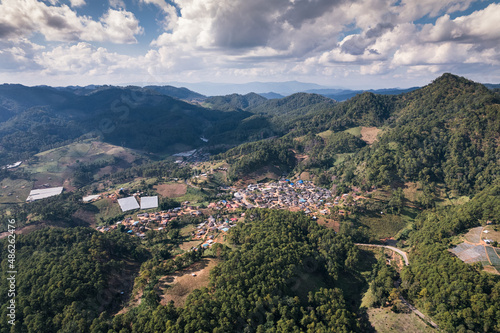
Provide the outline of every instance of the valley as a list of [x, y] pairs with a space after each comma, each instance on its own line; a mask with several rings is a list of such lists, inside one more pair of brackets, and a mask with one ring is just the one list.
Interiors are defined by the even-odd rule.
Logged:
[[[68, 90], [45, 87], [2, 86], [0, 90], [2, 105], [12, 108], [8, 118], [0, 123], [0, 152], [3, 166], [21, 161], [19, 165], [0, 169], [0, 219], [15, 219], [18, 245], [19, 287], [18, 305], [23, 311], [18, 327], [31, 332], [65, 331], [76, 325], [83, 332], [143, 332], [322, 331], [367, 332], [496, 331], [498, 327], [499, 263], [500, 183], [499, 126], [500, 96], [485, 86], [451, 74], [444, 74], [429, 85], [400, 94], [389, 95], [364, 92], [341, 103], [315, 93], [300, 93], [272, 100], [256, 94], [205, 97], [190, 91], [155, 87], [107, 87]], [[61, 187], [62, 191], [43, 199], [26, 202], [31, 190], [52, 190]], [[37, 94], [47, 106], [27, 104], [11, 91]], [[113, 121], [113, 130], [94, 130], [102, 117]], [[2, 247], [7, 247], [8, 227], [2, 222]], [[30, 125], [23, 132], [15, 129], [25, 118]], [[113, 106], [128, 115], [121, 120]], [[186, 100], [169, 96], [174, 92]], [[0, 291], [8, 287], [3, 280]]]

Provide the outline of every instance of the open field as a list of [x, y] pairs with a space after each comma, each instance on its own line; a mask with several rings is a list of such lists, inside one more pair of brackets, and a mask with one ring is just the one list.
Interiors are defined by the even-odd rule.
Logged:
[[23, 179], [16, 179], [14, 180], [7, 178], [0, 181], [0, 204], [5, 203], [20, 203], [25, 202], [32, 188], [33, 182], [28, 181]]
[[400, 215], [385, 214], [377, 216], [370, 216], [364, 215], [359, 218], [360, 223], [367, 227], [368, 227], [368, 234], [376, 239], [381, 239], [386, 238], [393, 237], [397, 235], [399, 231], [406, 227], [407, 221]]
[[166, 304], [171, 301], [173, 301], [175, 306], [179, 307], [183, 306], [189, 294], [196, 289], [208, 286], [209, 280], [209, 273], [212, 268], [216, 266], [218, 262], [216, 259], [206, 258], [186, 268], [171, 275], [168, 275], [160, 279], [158, 291], [160, 295], [161, 304]]
[[368, 144], [372, 144], [377, 140], [377, 136], [381, 130], [379, 128], [375, 127], [361, 127], [360, 133], [361, 137], [361, 140], [365, 141]]
[[339, 222], [334, 220], [329, 219], [320, 216], [319, 218], [318, 216], [317, 222], [318, 224], [334, 230], [335, 232], [339, 232], [340, 226]]
[[343, 132], [346, 132], [355, 136], [360, 137], [361, 137], [361, 131], [362, 127], [355, 127], [348, 129]]
[[488, 239], [492, 241], [496, 241], [500, 243], [500, 232], [495, 230], [495, 226], [489, 225], [484, 228], [482, 236], [483, 239]]
[[122, 212], [118, 203], [113, 201], [113, 200], [108, 198], [104, 198], [102, 199], [97, 201], [91, 204], [97, 208], [98, 212], [95, 216], [95, 219], [98, 224], [100, 220], [100, 218], [101, 218], [105, 219], [117, 216], [121, 214], [122, 214]]
[[355, 154], [353, 153], [343, 153], [341, 154], [336, 154], [335, 156], [335, 160], [334, 165], [337, 165], [343, 163], [347, 157], [352, 156]]
[[391, 332], [419, 333], [424, 332], [436, 332], [436, 330], [424, 323], [417, 315], [412, 312], [408, 313], [394, 313], [388, 308], [371, 308], [367, 310], [369, 320], [376, 332], [382, 333]]
[[183, 183], [167, 183], [169, 184], [164, 184], [155, 186], [154, 188], [159, 195], [163, 197], [174, 198], [181, 197], [186, 194], [187, 190], [187, 185]]
[[326, 139], [330, 137], [334, 132], [332, 130], [328, 130], [317, 134], [319, 136], [324, 139]]
[[112, 162], [113, 165], [104, 167], [102, 171], [95, 172], [98, 175], [115, 172], [127, 167], [136, 160], [142, 158], [140, 154], [132, 150], [97, 141], [85, 140], [80, 142], [71, 144], [39, 153], [30, 160], [22, 164], [19, 168], [33, 175], [35, 179], [34, 188], [39, 188], [45, 184], [49, 184], [50, 187], [63, 186], [68, 190], [73, 190], [72, 183], [72, 178], [74, 170], [78, 163], [88, 164], [93, 163], [101, 163]]

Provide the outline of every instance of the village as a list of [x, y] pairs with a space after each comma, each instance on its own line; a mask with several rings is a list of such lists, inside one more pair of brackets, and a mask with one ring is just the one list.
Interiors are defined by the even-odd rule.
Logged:
[[[142, 212], [131, 215], [111, 226], [98, 226], [97, 230], [104, 232], [116, 229], [143, 238], [148, 230], [162, 230], [171, 222], [186, 216], [198, 218], [202, 221], [191, 234], [191, 241], [200, 241], [200, 247], [207, 248], [218, 242], [224, 242], [224, 236], [238, 221], [242, 221], [247, 209], [257, 208], [286, 209], [292, 211], [302, 211], [314, 220], [320, 215], [331, 215], [334, 211], [341, 215], [345, 214], [344, 210], [340, 209], [333, 210], [334, 206], [342, 207], [348, 205], [356, 205], [356, 201], [363, 198], [357, 195], [345, 193], [336, 197], [330, 190], [315, 186], [312, 182], [300, 180], [294, 182], [288, 179], [284, 179], [276, 182], [257, 184], [251, 184], [241, 189], [230, 187], [223, 187], [222, 191], [231, 194], [232, 198], [210, 203], [207, 208], [200, 208], [187, 201], [181, 203], [180, 207], [154, 212]], [[347, 200], [350, 196], [353, 200]]]

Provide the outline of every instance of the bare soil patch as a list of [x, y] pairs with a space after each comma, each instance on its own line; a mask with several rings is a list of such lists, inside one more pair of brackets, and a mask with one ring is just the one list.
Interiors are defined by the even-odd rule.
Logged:
[[318, 217], [317, 222], [318, 224], [332, 229], [336, 232], [339, 232], [340, 225], [339, 222], [331, 219], [329, 219], [322, 217]]
[[164, 197], [173, 198], [180, 197], [186, 194], [187, 190], [187, 185], [182, 183], [175, 183], [171, 184], [164, 184], [155, 186], [154, 188], [160, 196]]
[[376, 127], [362, 127], [361, 130], [361, 140], [365, 141], [368, 144], [372, 144], [377, 140], [377, 136], [378, 134], [381, 130]]
[[165, 276], [160, 279], [157, 292], [159, 292], [161, 300], [161, 304], [165, 305], [171, 301], [173, 301], [175, 306], [179, 307], [183, 306], [189, 294], [196, 289], [208, 286], [209, 280], [209, 271], [218, 264], [218, 260], [210, 258], [207, 258], [195, 263], [189, 267], [170, 275]]

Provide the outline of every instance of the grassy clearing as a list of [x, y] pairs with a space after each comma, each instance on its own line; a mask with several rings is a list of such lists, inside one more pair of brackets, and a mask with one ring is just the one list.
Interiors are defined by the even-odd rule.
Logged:
[[329, 130], [316, 134], [319, 136], [324, 139], [326, 139], [330, 137], [334, 132], [335, 131]]
[[184, 195], [177, 198], [178, 201], [188, 201], [191, 203], [206, 203], [206, 196], [200, 189], [189, 186], [188, 186]]
[[381, 239], [386, 238], [393, 237], [397, 235], [399, 231], [406, 227], [407, 222], [402, 216], [389, 214], [382, 214], [384, 215], [369, 216], [363, 215], [359, 217], [359, 222], [365, 226], [369, 228], [369, 235], [376, 239]]
[[347, 157], [352, 156], [355, 154], [353, 153], [344, 153], [342, 154], [336, 154], [335, 156], [335, 160], [334, 165], [338, 165], [344, 162]]
[[353, 135], [359, 137], [361, 137], [362, 134], [361, 133], [362, 127], [353, 127], [355, 128], [351, 128], [344, 131], [345, 132]]
[[122, 214], [121, 208], [117, 202], [113, 202], [113, 200], [108, 198], [104, 198], [102, 199], [97, 201], [91, 204], [93, 206], [97, 208], [98, 212], [95, 216], [96, 221], [99, 223], [101, 217], [103, 220], [114, 217], [119, 215]]
[[14, 179], [7, 178], [0, 181], [0, 203], [21, 203], [25, 202], [26, 198], [28, 197], [29, 193], [32, 189], [33, 183], [29, 181], [21, 179]]
[[403, 188], [403, 192], [406, 199], [412, 202], [417, 202], [419, 198], [422, 194], [422, 191], [418, 183], [414, 182], [407, 182]]
[[424, 332], [433, 332], [437, 331], [427, 325], [416, 315], [413, 312], [409, 313], [394, 313], [388, 308], [371, 308], [367, 311], [369, 318], [369, 320], [376, 332], [382, 333], [391, 332], [419, 333]]
[[208, 258], [196, 263], [187, 268], [170, 275], [161, 278], [159, 284], [157, 292], [160, 294], [161, 304], [166, 304], [171, 301], [173, 301], [175, 306], [179, 307], [183, 306], [189, 294], [196, 289], [208, 286], [209, 282], [209, 271], [218, 264], [218, 260], [210, 258]]

